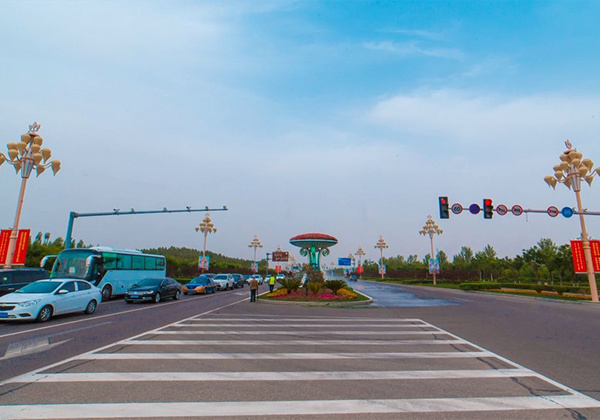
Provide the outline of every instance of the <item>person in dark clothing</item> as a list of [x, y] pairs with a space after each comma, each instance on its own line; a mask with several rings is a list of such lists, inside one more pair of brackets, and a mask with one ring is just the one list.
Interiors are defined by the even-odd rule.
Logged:
[[256, 278], [252, 278], [249, 284], [250, 286], [250, 302], [256, 302], [256, 298], [258, 289], [259, 286], [258, 281]]

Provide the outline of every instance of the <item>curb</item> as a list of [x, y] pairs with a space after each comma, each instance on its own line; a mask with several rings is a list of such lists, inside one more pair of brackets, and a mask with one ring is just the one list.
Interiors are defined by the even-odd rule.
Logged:
[[[369, 296], [361, 292], [354, 291], [368, 298], [368, 300], [360, 301], [333, 302], [322, 302], [300, 301], [285, 301], [281, 300], [261, 299], [257, 298], [257, 302], [263, 302], [271, 304], [285, 304], [311, 306], [315, 306], [322, 307], [327, 306], [331, 307], [350, 306], [364, 306], [369, 305], [373, 303], [373, 299]], [[266, 291], [257, 297], [259, 297], [267, 293]]]

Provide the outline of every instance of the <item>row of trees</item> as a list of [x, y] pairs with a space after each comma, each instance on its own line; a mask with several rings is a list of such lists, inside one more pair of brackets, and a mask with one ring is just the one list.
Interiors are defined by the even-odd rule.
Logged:
[[[439, 251], [437, 257], [440, 262], [440, 270], [439, 279], [449, 281], [471, 281], [476, 280], [538, 282], [559, 283], [574, 283], [587, 281], [584, 276], [577, 276], [574, 272], [570, 245], [558, 245], [548, 238], [542, 238], [536, 245], [523, 250], [521, 254], [511, 258], [507, 257], [499, 258], [492, 245], [486, 245], [480, 252], [474, 252], [469, 246], [463, 246], [457, 254], [450, 260], [444, 251]], [[429, 253], [421, 259], [416, 255], [390, 257], [385, 259], [388, 277], [425, 279], [429, 278], [428, 269]], [[376, 276], [378, 272], [378, 261], [367, 260], [364, 265], [366, 276]]]
[[[492, 245], [486, 245], [480, 252], [475, 252], [468, 246], [461, 247], [460, 251], [450, 259], [444, 251], [439, 251], [437, 257], [440, 262], [441, 271], [438, 278], [443, 281], [470, 281], [477, 280], [533, 282], [568, 283], [587, 282], [585, 276], [577, 276], [573, 270], [571, 249], [569, 245], [558, 245], [548, 238], [542, 238], [538, 243], [513, 258], [499, 258]], [[175, 277], [192, 277], [198, 274], [199, 250], [182, 247], [144, 249], [144, 252], [165, 255], [167, 259], [167, 275]], [[407, 279], [429, 279], [428, 269], [429, 253], [421, 259], [415, 254], [405, 257], [400, 255], [384, 259], [387, 269], [387, 277]], [[59, 237], [52, 241], [49, 233], [40, 232], [31, 240], [25, 265], [34, 267], [39, 265], [42, 258], [47, 255], [55, 255], [64, 249], [64, 239]], [[211, 252], [206, 252], [210, 257], [210, 272], [235, 272], [250, 275], [250, 260], [229, 257]], [[365, 276], [378, 276], [378, 261], [364, 260]], [[72, 247], [85, 247], [94, 246], [80, 241], [71, 243]], [[265, 259], [259, 262], [260, 273], [266, 269]]]

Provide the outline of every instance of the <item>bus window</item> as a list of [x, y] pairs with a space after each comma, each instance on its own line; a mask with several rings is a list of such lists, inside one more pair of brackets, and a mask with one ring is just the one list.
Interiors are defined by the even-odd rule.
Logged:
[[112, 270], [116, 269], [117, 254], [115, 253], [103, 253], [103, 265], [105, 270]]
[[135, 270], [144, 270], [144, 257], [142, 256], [132, 256], [132, 269]]
[[132, 268], [132, 255], [120, 254], [117, 257], [117, 269], [120, 270], [131, 270]]
[[145, 257], [145, 269], [148, 270], [156, 270], [156, 262], [157, 258], [153, 257]]

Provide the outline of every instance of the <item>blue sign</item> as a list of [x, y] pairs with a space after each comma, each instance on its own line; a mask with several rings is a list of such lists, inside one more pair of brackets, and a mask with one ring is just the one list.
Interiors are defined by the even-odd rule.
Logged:
[[352, 264], [352, 259], [350, 258], [338, 258], [338, 265], [341, 266], [351, 266]]
[[436, 257], [436, 259], [430, 258], [429, 261], [429, 273], [431, 274], [435, 273], [437, 274], [440, 272], [439, 261]]
[[469, 211], [473, 214], [475, 215], [479, 213], [481, 210], [480, 206], [477, 204], [471, 204], [469, 208]]
[[573, 216], [574, 212], [572, 208], [568, 207], [564, 207], [561, 211], [561, 213], [565, 218], [569, 218]]
[[205, 270], [209, 269], [209, 266], [210, 256], [207, 256], [203, 258], [204, 257], [200, 256], [199, 259], [198, 267]]

